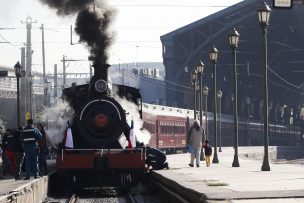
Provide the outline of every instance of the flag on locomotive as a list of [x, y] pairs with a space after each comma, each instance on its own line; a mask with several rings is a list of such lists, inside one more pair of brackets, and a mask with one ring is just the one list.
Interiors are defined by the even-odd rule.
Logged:
[[65, 136], [65, 147], [68, 148], [74, 148], [73, 139], [71, 127], [70, 121], [68, 120], [67, 122]]
[[128, 148], [136, 147], [136, 138], [134, 126], [134, 123], [133, 118], [131, 121], [130, 130], [128, 142]]

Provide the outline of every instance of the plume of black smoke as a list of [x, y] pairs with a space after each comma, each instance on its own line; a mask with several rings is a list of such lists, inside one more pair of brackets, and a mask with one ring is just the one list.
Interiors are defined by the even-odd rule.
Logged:
[[56, 9], [58, 15], [62, 15], [63, 16], [68, 15], [77, 14], [76, 24], [75, 29], [76, 33], [80, 36], [80, 42], [85, 42], [88, 46], [90, 50], [90, 54], [89, 59], [93, 61], [94, 64], [106, 64], [108, 59], [107, 51], [112, 41], [112, 36], [108, 30], [111, 21], [113, 16], [113, 10], [109, 9], [110, 8], [100, 1], [96, 2], [96, 9], [92, 10], [92, 6], [93, 0], [39, 0], [43, 3], [47, 5], [52, 8]]
[[82, 9], [89, 7], [90, 3], [91, 5], [93, 1], [91, 0], [40, 0], [42, 3], [48, 5], [48, 6], [57, 10], [57, 14], [60, 15], [68, 15], [77, 13]]
[[87, 9], [85, 9], [80, 11], [77, 17], [75, 31], [79, 34], [81, 42], [86, 42], [89, 47], [90, 47], [90, 51], [91, 55], [90, 55], [89, 59], [93, 61], [95, 65], [100, 64], [106, 64], [108, 58], [107, 53], [108, 48], [111, 43], [111, 38], [109, 33], [107, 32], [111, 17], [111, 12], [107, 11], [101, 13], [102, 17], [98, 18], [96, 12], [94, 13]]

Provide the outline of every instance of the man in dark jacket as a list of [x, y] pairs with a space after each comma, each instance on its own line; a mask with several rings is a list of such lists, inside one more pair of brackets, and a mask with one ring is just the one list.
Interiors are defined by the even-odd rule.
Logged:
[[34, 178], [38, 178], [38, 170], [39, 172], [38, 165], [38, 142], [41, 138], [42, 136], [38, 129], [31, 126], [33, 125], [33, 119], [29, 119], [27, 122], [28, 125], [23, 129], [22, 134], [22, 141], [24, 146], [25, 156], [26, 173], [26, 177], [25, 180], [29, 180], [30, 178], [31, 172], [33, 173], [34, 177]]
[[166, 156], [163, 152], [158, 149], [149, 147], [147, 147], [146, 150], [146, 160], [147, 168], [150, 169], [148, 168], [152, 167], [152, 170], [158, 170], [165, 169], [163, 168], [169, 169], [168, 163], [166, 161]]
[[14, 153], [15, 167], [15, 180], [19, 180], [20, 179], [21, 167], [23, 162], [24, 154], [24, 150], [21, 138], [22, 128], [20, 127], [19, 126], [18, 130], [14, 130], [13, 133], [13, 149]]

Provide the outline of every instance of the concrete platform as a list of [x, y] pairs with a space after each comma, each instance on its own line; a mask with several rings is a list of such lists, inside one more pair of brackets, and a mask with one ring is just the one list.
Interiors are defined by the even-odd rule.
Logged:
[[[238, 203], [243, 202], [271, 202], [275, 203], [280, 202], [304, 202], [304, 164], [288, 164], [281, 162], [277, 162], [271, 161], [271, 171], [261, 171], [262, 160], [255, 160], [248, 157], [263, 158], [263, 147], [239, 147], [239, 159], [240, 167], [232, 167], [234, 151], [232, 147], [223, 147], [222, 152], [218, 152], [219, 163], [206, 167], [205, 162], [201, 162], [200, 167], [189, 167], [190, 158], [190, 154], [185, 154], [167, 155], [170, 169], [166, 170], [154, 171], [152, 177], [162, 182], [172, 189], [178, 192], [186, 199], [190, 202], [234, 202]], [[272, 157], [275, 157], [276, 147], [270, 147], [269, 151]]]
[[[278, 203], [282, 202], [295, 203], [304, 202], [304, 162], [299, 162], [300, 164], [287, 164], [283, 161], [277, 162], [271, 161], [271, 171], [266, 172], [261, 171], [263, 152], [263, 147], [239, 147], [239, 159], [240, 167], [236, 168], [232, 167], [233, 155], [234, 152], [232, 147], [223, 147], [221, 152], [218, 153], [219, 163], [206, 168], [204, 160], [200, 163], [200, 167], [189, 167], [190, 153], [185, 154], [167, 155], [170, 169], [166, 170], [154, 171], [152, 177], [162, 182], [172, 189], [178, 192], [186, 199], [190, 202], [208, 202], [212, 203], [219, 202], [248, 203]], [[29, 202], [27, 203], [40, 202], [46, 196], [48, 177], [46, 176], [39, 179], [23, 180], [15, 181], [12, 176], [4, 179], [0, 179], [0, 203], [15, 202]], [[276, 147], [269, 147], [270, 158], [276, 158]], [[50, 168], [54, 167], [54, 160], [49, 163]]]
[[[48, 176], [44, 176], [39, 178], [40, 179], [34, 179], [32, 176], [30, 180], [22, 180], [26, 177], [23, 175], [20, 180], [15, 180], [13, 176], [5, 176], [4, 179], [0, 179], [0, 203], [18, 202], [23, 203], [35, 203], [42, 202], [42, 200], [46, 198], [48, 187]], [[48, 164], [49, 170], [50, 172], [54, 171], [55, 167], [55, 160], [48, 160]], [[2, 162], [1, 164], [0, 162], [0, 168], [1, 166]]]

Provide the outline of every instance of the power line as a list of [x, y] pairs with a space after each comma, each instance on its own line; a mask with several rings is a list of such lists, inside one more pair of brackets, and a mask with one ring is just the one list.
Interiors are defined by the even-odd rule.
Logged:
[[[6, 42], [7, 43], [13, 46], [18, 46], [16, 45], [15, 45], [8, 41], [0, 34], [0, 36], [4, 41], [5, 44]], [[0, 43], [3, 43], [4, 42], [1, 42]]]
[[295, 88], [300, 89], [300, 87], [296, 85], [293, 84], [285, 79], [275, 72], [269, 67], [268, 68], [269, 70], [282, 81]]
[[173, 4], [114, 4], [111, 6], [118, 7], [167, 7], [188, 8], [220, 8], [237, 7], [244, 7], [244, 5], [191, 5]]

